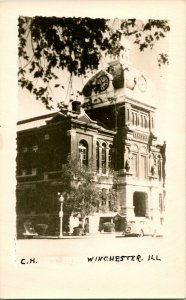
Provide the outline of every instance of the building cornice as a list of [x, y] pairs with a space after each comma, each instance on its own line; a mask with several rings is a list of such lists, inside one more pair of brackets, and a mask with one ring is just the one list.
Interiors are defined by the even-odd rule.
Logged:
[[26, 123], [33, 122], [39, 120], [47, 119], [54, 116], [56, 113], [55, 111], [54, 113], [52, 113], [44, 115], [39, 116], [26, 119], [18, 121], [17, 124], [18, 125], [24, 124]]

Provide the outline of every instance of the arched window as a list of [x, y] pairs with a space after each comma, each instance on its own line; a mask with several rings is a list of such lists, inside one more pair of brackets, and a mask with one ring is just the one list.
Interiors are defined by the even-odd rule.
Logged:
[[135, 123], [136, 127], [138, 124], [138, 120], [137, 113], [135, 113]]
[[130, 119], [130, 112], [128, 108], [127, 110], [127, 121], [131, 120]]
[[79, 145], [79, 149], [80, 163], [82, 167], [84, 164], [84, 166], [88, 165], [88, 145], [86, 141], [85, 140], [81, 140], [83, 141], [80, 141]]
[[107, 189], [103, 188], [101, 194], [101, 199], [102, 197], [101, 202], [102, 206], [106, 206], [107, 204], [107, 200], [108, 196], [107, 193]]
[[132, 159], [133, 171], [133, 175], [135, 178], [138, 177], [138, 154], [136, 153], [132, 153]]
[[136, 217], [147, 217], [149, 214], [148, 201], [148, 197], [147, 193], [143, 192], [141, 192], [135, 191], [133, 195], [133, 199], [134, 213]]
[[143, 154], [147, 154], [147, 150], [145, 146], [143, 146], [140, 148], [140, 152]]
[[106, 145], [104, 142], [102, 145], [102, 173], [105, 174], [106, 172]]
[[141, 179], [146, 179], [147, 177], [147, 159], [146, 155], [141, 155], [140, 160], [140, 175]]
[[108, 165], [110, 171], [112, 168], [112, 145], [109, 145], [109, 149], [108, 158]]
[[99, 144], [97, 141], [96, 146], [96, 166], [98, 172], [99, 170]]
[[138, 148], [136, 144], [134, 144], [131, 146], [132, 158], [132, 163], [133, 177], [136, 178], [138, 177]]
[[147, 119], [148, 118], [144, 117], [144, 127], [147, 128]]
[[137, 145], [136, 144], [132, 144], [131, 149], [132, 152], [138, 152], [139, 150]]
[[147, 177], [147, 151], [146, 147], [142, 146], [140, 149], [140, 154], [141, 152], [140, 159], [140, 175], [141, 179], [146, 179]]
[[141, 114], [141, 126], [143, 129], [144, 124], [143, 126], [143, 116]]

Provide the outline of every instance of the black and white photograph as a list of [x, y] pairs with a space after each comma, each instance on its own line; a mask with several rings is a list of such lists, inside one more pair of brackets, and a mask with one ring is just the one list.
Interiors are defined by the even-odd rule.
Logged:
[[[35, 2], [30, 2], [15, 9], [10, 25], [4, 16], [16, 5], [2, 3], [2, 29], [7, 28], [2, 33], [2, 57], [5, 61], [7, 75], [3, 75], [1, 139], [2, 159], [2, 242], [2, 298], [16, 299], [57, 298], [184, 298], [185, 288], [185, 250], [184, 155], [185, 140], [184, 115], [185, 75], [183, 71], [185, 62], [184, 27], [184, 1], [178, 1], [179, 21], [174, 15], [172, 1], [168, 1], [162, 9], [153, 13], [148, 1], [130, 1], [136, 6], [132, 7], [128, 1], [76, 1], [42, 2], [38, 2], [39, 8], [34, 8]], [[161, 2], [157, 1], [157, 7], [161, 8]], [[12, 38], [15, 44], [11, 50]], [[12, 81], [4, 83], [10, 77]]]
[[[153, 52], [153, 46], [162, 38], [166, 38], [170, 30], [170, 26], [167, 20], [149, 20], [145, 22], [133, 19], [124, 20], [116, 19], [112, 20], [84, 18], [19, 17], [19, 55], [20, 65], [18, 75], [20, 88], [25, 89], [52, 112], [49, 113], [18, 121], [17, 144], [17, 187], [16, 191], [17, 203], [17, 237], [52, 236], [77, 236], [107, 233], [138, 236], [149, 235], [154, 236], [163, 235], [163, 229], [166, 191], [165, 186], [166, 141], [160, 142], [156, 132], [156, 97], [152, 82], [143, 72], [132, 65], [130, 55], [132, 44], [136, 44], [135, 51], [141, 51], [149, 47]], [[161, 68], [161, 63], [168, 63], [167, 53], [159, 53], [157, 63]], [[131, 43], [127, 37], [135, 38]], [[53, 113], [53, 106], [58, 106]]]

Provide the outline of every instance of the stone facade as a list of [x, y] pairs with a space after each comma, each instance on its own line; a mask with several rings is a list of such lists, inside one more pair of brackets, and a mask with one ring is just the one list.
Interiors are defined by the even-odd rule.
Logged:
[[[66, 163], [69, 154], [73, 157], [79, 158], [81, 162], [87, 164], [91, 162], [99, 188], [108, 190], [114, 186], [117, 190], [120, 204], [119, 214], [127, 219], [132, 219], [136, 217], [148, 218], [159, 224], [163, 222], [164, 217], [165, 179], [165, 155], [166, 143], [160, 144], [157, 139], [155, 127], [155, 98], [151, 82], [146, 76], [129, 65], [128, 61], [114, 58], [106, 69], [100, 71], [89, 80], [83, 89], [84, 100], [83, 105], [77, 101], [70, 101], [66, 112], [59, 112], [18, 122], [17, 147], [17, 209], [18, 219], [27, 215], [38, 216], [40, 221], [47, 214], [56, 218], [58, 210], [56, 196], [58, 192], [62, 192], [62, 179], [61, 165]], [[115, 172], [116, 176], [114, 182], [111, 170]]]
[[[113, 148], [115, 132], [104, 128], [95, 121], [92, 121], [82, 108], [80, 111], [68, 111], [67, 115], [60, 112], [23, 121], [18, 122], [17, 143], [17, 209], [18, 223], [24, 222], [27, 218], [35, 220], [36, 223], [48, 223], [49, 221], [54, 223], [58, 222], [58, 193], [63, 191], [63, 180], [62, 165], [66, 163], [69, 155], [80, 160], [81, 164], [91, 165], [92, 170], [95, 174], [95, 180], [100, 190], [108, 190], [112, 188], [113, 184], [112, 166], [113, 158]], [[64, 216], [64, 225], [67, 223]]]
[[[92, 118], [104, 124], [107, 128], [116, 132], [114, 143], [115, 154], [114, 159], [115, 163], [114, 167], [117, 174], [117, 189], [120, 201], [120, 214], [128, 219], [134, 219], [135, 217], [148, 218], [157, 223], [163, 223], [165, 205], [164, 201], [165, 195], [165, 157], [166, 143], [160, 144], [157, 137], [155, 125], [156, 113], [156, 102], [155, 93], [152, 82], [148, 79], [146, 75], [132, 67], [128, 61], [124, 60], [120, 57], [110, 61], [108, 68], [99, 72], [88, 81], [83, 90], [85, 98], [84, 105], [87, 114]], [[85, 93], [88, 85], [89, 94]], [[95, 82], [103, 83], [101, 86]]]

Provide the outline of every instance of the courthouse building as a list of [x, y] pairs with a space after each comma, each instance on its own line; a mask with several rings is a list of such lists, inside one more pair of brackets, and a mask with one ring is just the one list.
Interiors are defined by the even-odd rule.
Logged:
[[[63, 191], [63, 176], [61, 167], [67, 160], [69, 154], [73, 157], [79, 158], [82, 164], [87, 165], [91, 162], [98, 188], [106, 191], [114, 187], [118, 191], [119, 204], [118, 213], [128, 219], [137, 217], [148, 218], [157, 223], [163, 223], [164, 213], [165, 181], [165, 145], [158, 142], [155, 125], [156, 114], [155, 95], [152, 83], [146, 75], [132, 67], [129, 60], [129, 49], [126, 43], [120, 57], [110, 57], [109, 66], [95, 74], [86, 84], [83, 89], [84, 102], [70, 100], [66, 111], [62, 111], [18, 122], [17, 143], [17, 213], [18, 221], [24, 220], [29, 216], [35, 217], [38, 223], [42, 223], [42, 218], [47, 217], [51, 224], [58, 218], [57, 193]], [[115, 183], [113, 179], [113, 170], [117, 178]]]

